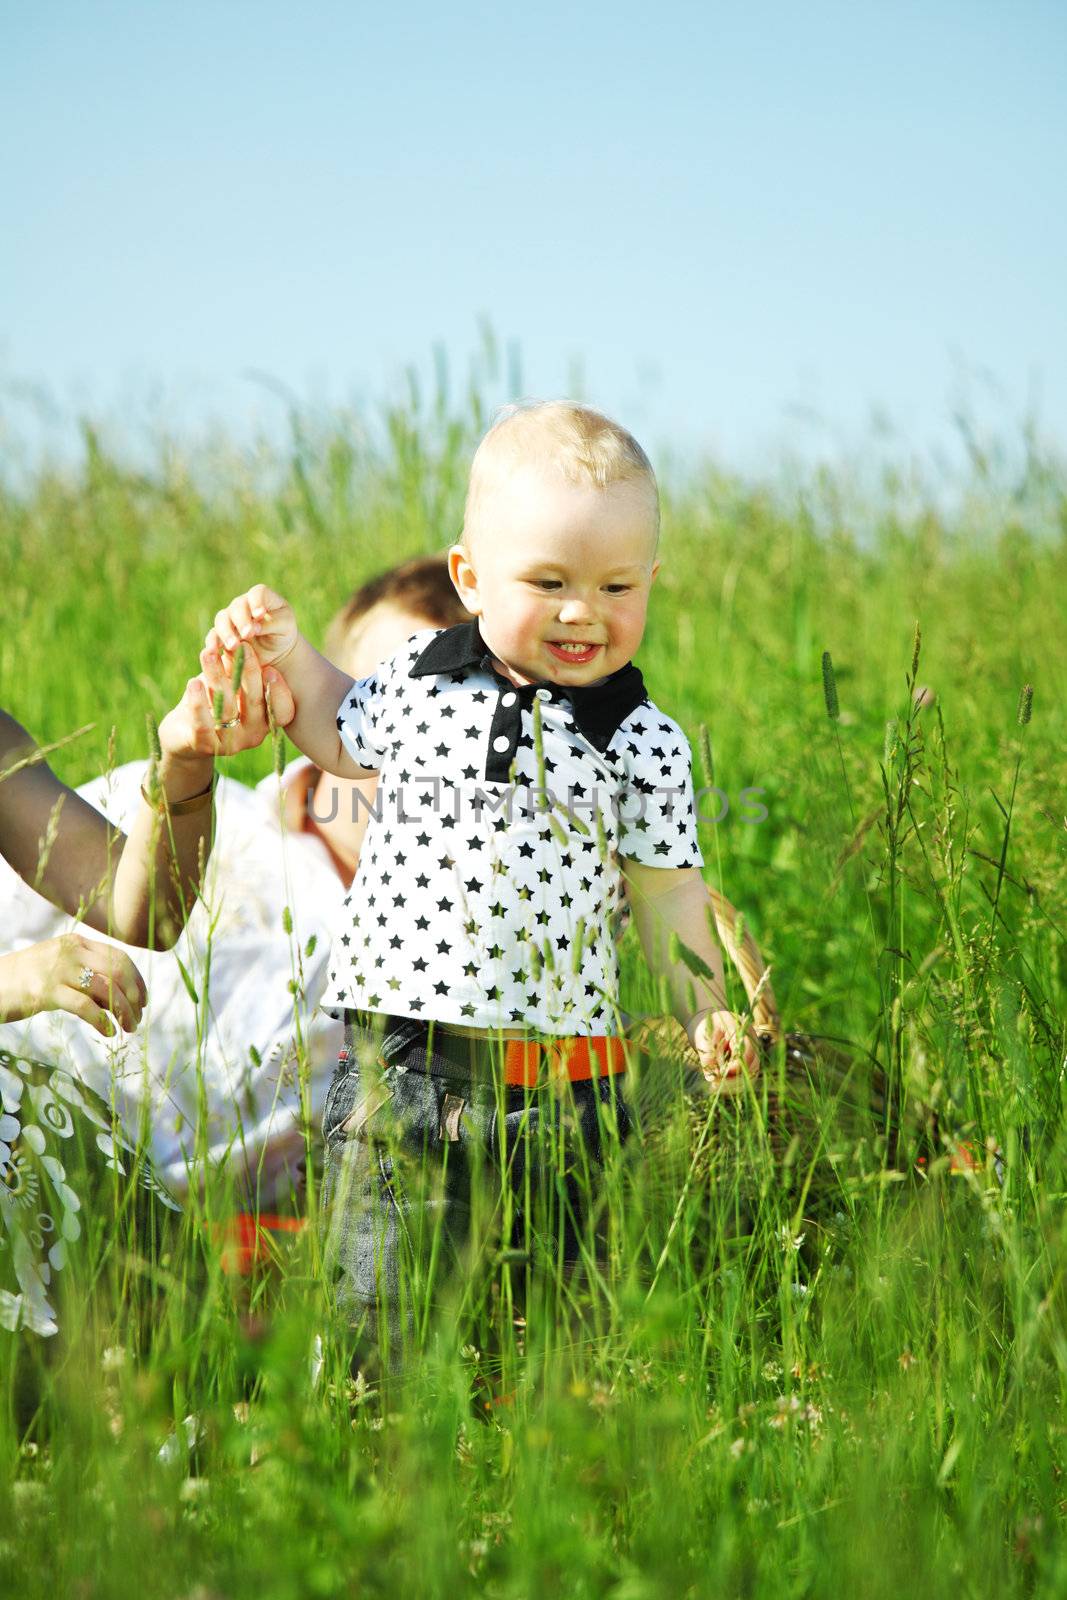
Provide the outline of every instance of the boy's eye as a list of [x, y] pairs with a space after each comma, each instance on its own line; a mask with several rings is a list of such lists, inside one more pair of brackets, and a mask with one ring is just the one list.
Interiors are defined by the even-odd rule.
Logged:
[[[529, 580], [533, 586], [545, 591], [559, 590], [562, 586], [560, 580]], [[620, 594], [628, 592], [631, 586], [627, 584], [611, 584], [604, 586], [607, 592], [615, 594]]]

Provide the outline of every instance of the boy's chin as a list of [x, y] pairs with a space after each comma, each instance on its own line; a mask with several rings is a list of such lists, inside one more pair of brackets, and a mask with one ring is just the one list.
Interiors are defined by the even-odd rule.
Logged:
[[554, 664], [549, 673], [549, 681], [555, 682], [564, 687], [575, 686], [585, 688], [597, 686], [605, 682], [610, 675], [596, 662], [568, 668], [565, 664]]

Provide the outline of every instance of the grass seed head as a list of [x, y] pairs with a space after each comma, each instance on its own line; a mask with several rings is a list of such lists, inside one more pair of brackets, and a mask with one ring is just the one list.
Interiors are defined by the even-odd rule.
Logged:
[[714, 784], [712, 751], [708, 731], [706, 724], [701, 723], [699, 727], [698, 740], [699, 752], [706, 783], [709, 787]]
[[158, 809], [162, 795], [156, 756], [150, 756], [147, 766], [145, 781], [145, 790], [151, 800], [152, 805]]
[[285, 763], [285, 740], [282, 731], [278, 726], [274, 716], [271, 684], [267, 682], [264, 687], [264, 702], [266, 718], [272, 741], [273, 753], [273, 767], [275, 775], [280, 779], [283, 775]]
[[1033, 696], [1033, 685], [1025, 684], [1021, 690], [1018, 707], [1017, 718], [1019, 725], [1027, 725], [1031, 719]]
[[548, 818], [551, 831], [559, 844], [565, 849], [569, 845], [569, 840], [566, 832], [559, 820], [553, 813], [550, 813]]
[[888, 770], [891, 765], [897, 741], [897, 718], [890, 718], [885, 726], [883, 749], [883, 765]]
[[531, 709], [535, 762], [539, 795], [538, 806], [540, 810], [548, 810], [550, 806], [547, 792], [546, 773], [543, 745], [543, 733], [540, 701], [534, 698]]
[[839, 717], [839, 707], [836, 680], [830, 651], [824, 651], [822, 655], [822, 667], [824, 698], [828, 717], [835, 722]]
[[609, 852], [605, 829], [602, 814], [598, 806], [594, 814], [596, 829], [597, 847], [599, 859], [603, 861], [607, 859]]

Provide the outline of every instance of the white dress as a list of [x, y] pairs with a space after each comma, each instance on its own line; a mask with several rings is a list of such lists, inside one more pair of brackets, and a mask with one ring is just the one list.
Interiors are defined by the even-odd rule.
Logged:
[[[142, 1143], [162, 1184], [179, 1197], [188, 1189], [198, 1147], [212, 1164], [227, 1163], [235, 1179], [264, 1204], [300, 1182], [306, 1146], [300, 1107], [302, 1075], [311, 1128], [317, 1134], [325, 1094], [342, 1042], [342, 1025], [319, 1009], [330, 949], [330, 933], [346, 891], [325, 847], [315, 835], [283, 833], [279, 819], [279, 781], [273, 774], [254, 788], [220, 777], [216, 795], [216, 832], [204, 895], [174, 951], [150, 952], [126, 947], [147, 983], [148, 1001], [138, 1032], [107, 1041], [69, 1013], [55, 1011], [0, 1026], [0, 1327], [23, 1325], [45, 1334], [56, 1330], [47, 1284], [79, 1232], [80, 1200], [68, 1183], [62, 1152], [75, 1118], [95, 1124], [89, 1131], [104, 1161], [122, 1161], [132, 1147]], [[0, 922], [5, 950], [22, 948], [75, 925], [32, 890], [0, 859]], [[121, 827], [139, 804], [144, 765], [137, 761], [80, 787], [80, 793]], [[298, 760], [283, 773], [283, 786], [307, 763]], [[86, 929], [88, 937], [110, 943], [105, 936]]]

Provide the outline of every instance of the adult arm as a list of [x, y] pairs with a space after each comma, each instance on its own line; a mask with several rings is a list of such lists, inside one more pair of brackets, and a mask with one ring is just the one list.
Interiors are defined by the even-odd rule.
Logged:
[[[127, 837], [53, 773], [30, 736], [10, 715], [0, 712], [0, 851], [22, 878], [57, 906], [89, 926], [130, 944], [164, 949], [174, 943], [196, 896], [200, 858], [210, 849], [211, 799], [186, 814], [172, 815], [169, 830], [153, 807], [142, 801]], [[197, 753], [183, 733], [183, 725], [195, 715], [195, 701], [188, 713], [161, 728], [162, 758], [157, 766], [160, 786], [172, 806], [210, 788], [214, 755]], [[187, 697], [203, 697], [205, 730], [211, 739], [210, 713], [201, 689], [188, 688]]]
[[[213, 703], [220, 691], [233, 706], [229, 675], [215, 659], [198, 678], [189, 680], [180, 700], [160, 723], [155, 804], [142, 797], [126, 836], [50, 771], [27, 732], [13, 719], [0, 711], [0, 852], [29, 884], [77, 919], [130, 945], [162, 950], [173, 946], [194, 905], [211, 844], [213, 817], [211, 789], [215, 755], [231, 755], [260, 744], [268, 731], [263, 680], [253, 652], [246, 653], [240, 685], [240, 717], [227, 729], [215, 725]], [[283, 726], [292, 716], [292, 703], [280, 678], [273, 687], [276, 719]]]

